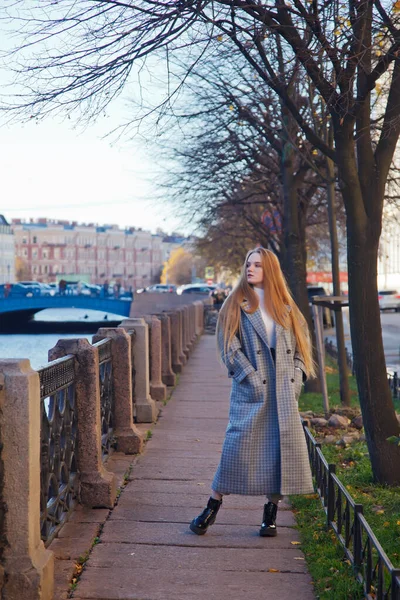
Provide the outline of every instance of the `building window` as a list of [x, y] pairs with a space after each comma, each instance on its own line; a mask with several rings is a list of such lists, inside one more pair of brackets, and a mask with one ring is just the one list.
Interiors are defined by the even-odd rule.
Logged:
[[37, 242], [37, 236], [33, 236], [33, 243], [36, 244]]
[[24, 244], [28, 243], [27, 242], [27, 238], [25, 237], [23, 237], [22, 242]]

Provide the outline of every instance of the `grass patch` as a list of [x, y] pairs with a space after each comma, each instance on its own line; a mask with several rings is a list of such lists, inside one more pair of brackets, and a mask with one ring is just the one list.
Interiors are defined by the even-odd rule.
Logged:
[[[341, 406], [340, 393], [340, 385], [339, 374], [337, 364], [330, 356], [326, 356], [326, 376], [328, 391], [328, 395], [330, 408], [337, 408]], [[323, 415], [323, 403], [322, 394], [318, 393], [305, 393], [303, 392], [299, 399], [299, 411], [310, 411]], [[349, 375], [349, 382], [351, 407], [359, 407], [359, 400], [356, 379], [353, 375]], [[393, 399], [393, 401], [396, 412], [400, 412], [400, 398]]]
[[352, 568], [344, 558], [344, 554], [332, 530], [326, 531], [326, 519], [318, 495], [314, 494], [307, 496], [296, 496], [291, 498], [292, 503], [301, 536], [302, 543], [300, 547], [303, 551], [306, 559], [308, 569], [313, 579], [316, 598], [323, 600], [358, 600], [363, 598], [362, 587], [355, 579]]
[[[374, 483], [368, 451], [366, 443], [359, 441], [345, 448], [329, 444], [323, 446], [322, 451], [328, 462], [336, 464], [337, 474], [355, 501], [363, 504], [365, 516], [384, 550], [395, 567], [400, 566], [400, 487], [392, 488]], [[326, 518], [317, 496], [292, 497], [292, 503], [295, 510], [296, 518], [309, 571], [314, 581], [317, 597], [323, 600], [340, 600], [344, 599], [355, 600], [362, 598], [361, 587], [355, 580], [352, 567], [344, 562], [344, 553], [333, 532], [325, 530]], [[330, 408], [341, 407], [339, 377], [336, 363], [328, 356], [327, 361], [327, 380]], [[302, 394], [299, 400], [299, 411], [310, 411], [323, 416], [322, 394]], [[349, 383], [351, 394], [351, 405], [356, 408], [359, 404], [355, 378], [349, 375]], [[394, 401], [395, 410], [400, 413], [400, 398]]]

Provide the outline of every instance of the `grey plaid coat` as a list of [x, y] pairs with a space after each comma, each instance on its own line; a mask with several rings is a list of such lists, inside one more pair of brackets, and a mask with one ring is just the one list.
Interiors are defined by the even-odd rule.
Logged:
[[304, 363], [296, 348], [294, 333], [276, 323], [276, 363], [271, 355], [266, 331], [259, 308], [253, 315], [241, 309], [241, 342], [236, 336], [226, 356], [223, 349], [222, 332], [218, 336], [218, 342], [223, 360], [232, 379], [229, 420], [220, 462], [212, 484], [212, 489], [223, 494], [259, 495], [282, 494], [305, 494], [314, 492], [306, 444], [297, 403], [303, 381]]

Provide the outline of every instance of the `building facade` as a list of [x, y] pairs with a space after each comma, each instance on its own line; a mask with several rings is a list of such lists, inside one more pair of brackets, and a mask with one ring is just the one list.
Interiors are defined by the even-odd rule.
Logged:
[[15, 282], [15, 251], [14, 236], [11, 227], [3, 215], [0, 215], [0, 284]]
[[400, 291], [400, 212], [397, 208], [395, 215], [392, 208], [391, 214], [384, 213], [384, 219], [383, 219], [378, 258], [378, 288], [381, 290], [387, 290], [392, 289]]
[[12, 225], [15, 241], [15, 252], [24, 276], [18, 279], [29, 279], [45, 282], [53, 282], [61, 279], [100, 284], [107, 282], [111, 285], [118, 282], [127, 289], [137, 289], [158, 281], [163, 264], [162, 237], [140, 229], [130, 228], [122, 229], [115, 225], [78, 224], [74, 222], [44, 219], [25, 221], [14, 219]]

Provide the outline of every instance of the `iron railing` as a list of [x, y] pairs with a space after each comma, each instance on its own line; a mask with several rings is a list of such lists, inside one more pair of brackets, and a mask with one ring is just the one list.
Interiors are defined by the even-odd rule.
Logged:
[[362, 585], [365, 599], [386, 600], [400, 600], [400, 570], [394, 567], [384, 551], [363, 514], [363, 505], [355, 502], [336, 474], [336, 466], [327, 462], [321, 450], [321, 445], [316, 441], [307, 427], [303, 424], [312, 472], [315, 479], [316, 490], [320, 497], [323, 508], [326, 514], [328, 528], [332, 528], [348, 559], [352, 564], [356, 576]]
[[115, 445], [114, 432], [114, 395], [112, 379], [112, 368], [111, 339], [104, 339], [93, 345], [98, 348], [99, 358], [99, 372], [100, 394], [101, 416], [102, 457], [104, 461], [110, 455]]
[[[387, 376], [388, 382], [394, 399], [400, 398], [400, 378], [397, 372], [392, 369], [387, 368]], [[334, 359], [337, 360], [338, 358], [337, 348], [334, 343], [326, 338], [325, 341], [325, 347], [326, 353]], [[351, 354], [346, 347], [346, 354], [347, 366], [351, 371], [353, 375], [355, 374], [354, 370], [354, 366], [352, 354]]]
[[388, 382], [393, 396], [393, 398], [400, 398], [400, 380], [399, 376], [397, 372], [390, 369], [387, 369]]
[[[338, 352], [337, 348], [333, 342], [333, 341], [329, 340], [325, 337], [325, 350], [327, 354], [337, 361], [338, 359]], [[345, 348], [346, 358], [346, 362], [348, 367], [350, 371], [354, 374], [354, 372], [353, 359], [351, 353], [347, 350], [349, 349]]]
[[46, 545], [49, 545], [69, 516], [76, 502], [77, 488], [78, 483], [76, 458], [77, 448], [77, 415], [75, 403], [75, 385], [74, 356], [67, 356], [51, 362], [45, 367], [38, 371], [40, 382], [41, 415], [41, 536]]
[[216, 327], [218, 319], [219, 311], [212, 305], [204, 305], [204, 329], [206, 333], [214, 334], [216, 330]]

